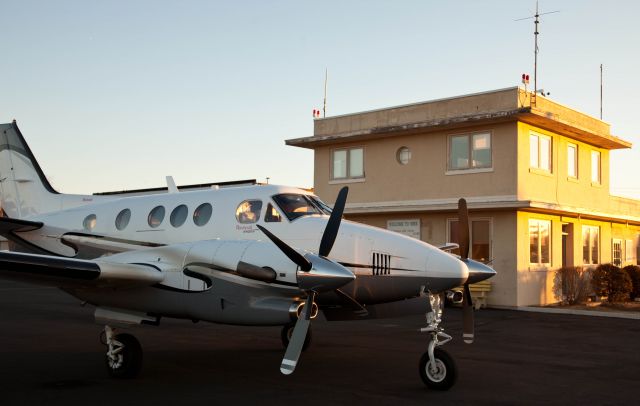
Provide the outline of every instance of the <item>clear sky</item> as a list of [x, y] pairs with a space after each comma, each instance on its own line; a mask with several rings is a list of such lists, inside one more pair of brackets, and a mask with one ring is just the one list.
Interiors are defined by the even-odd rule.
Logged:
[[[533, 74], [533, 20], [513, 21], [534, 14], [534, 0], [434, 1], [115, 1], [21, 1], [0, 0], [2, 23], [0, 31], [0, 123], [15, 119], [54, 187], [66, 194], [163, 186], [165, 175], [173, 175], [178, 185], [253, 178], [308, 188], [313, 185], [313, 151], [285, 146], [284, 139], [313, 135], [312, 109], [322, 107], [325, 68], [329, 68], [328, 116], [515, 86], [523, 72]], [[640, 1], [540, 0], [540, 12], [561, 11], [540, 17], [538, 87], [550, 92], [552, 99], [591, 115], [599, 117], [600, 63], [604, 64], [604, 120], [611, 124], [613, 134], [634, 143], [634, 149], [613, 152], [611, 170], [612, 193], [640, 197], [640, 102]]]

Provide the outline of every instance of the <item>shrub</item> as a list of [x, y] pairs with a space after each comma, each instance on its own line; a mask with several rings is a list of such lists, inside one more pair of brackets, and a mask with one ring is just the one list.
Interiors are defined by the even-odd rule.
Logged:
[[558, 270], [556, 276], [554, 283], [554, 290], [556, 297], [560, 299], [563, 303], [571, 305], [584, 302], [587, 298], [590, 292], [590, 272], [582, 267], [563, 267]]
[[632, 289], [632, 284], [631, 279], [627, 273], [615, 265], [609, 264], [601, 264], [593, 271], [591, 281], [592, 288], [596, 295], [601, 296], [607, 296], [609, 302], [618, 302], [627, 300]]
[[623, 269], [629, 276], [632, 282], [631, 300], [632, 299], [640, 298], [640, 268], [636, 265], [629, 265], [623, 268]]

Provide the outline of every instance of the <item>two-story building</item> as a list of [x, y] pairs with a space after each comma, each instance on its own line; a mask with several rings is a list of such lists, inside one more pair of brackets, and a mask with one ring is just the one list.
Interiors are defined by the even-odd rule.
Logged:
[[565, 265], [592, 265], [611, 262], [621, 265], [637, 262], [640, 231], [640, 201], [609, 195], [609, 159], [611, 150], [631, 147], [630, 143], [612, 135], [607, 123], [517, 87], [315, 120], [313, 136], [287, 140], [288, 145], [313, 149], [315, 157], [314, 192], [327, 201], [333, 201], [342, 186], [348, 185], [350, 189], [345, 215], [352, 220], [405, 233], [435, 245], [456, 241], [457, 199], [465, 197], [471, 213], [471, 257], [490, 263], [497, 271], [488, 300], [489, 305], [511, 307], [558, 302], [556, 270]]

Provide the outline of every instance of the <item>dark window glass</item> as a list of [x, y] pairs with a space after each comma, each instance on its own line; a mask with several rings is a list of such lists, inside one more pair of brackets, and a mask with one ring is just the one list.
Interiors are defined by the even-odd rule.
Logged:
[[183, 204], [176, 207], [172, 212], [170, 216], [170, 222], [173, 227], [179, 227], [184, 224], [188, 215], [188, 209], [186, 205]]
[[204, 203], [199, 206], [195, 210], [193, 215], [193, 219], [194, 223], [198, 226], [203, 226], [208, 223], [212, 215], [212, 205], [208, 203]]
[[281, 222], [282, 220], [280, 213], [275, 209], [271, 203], [269, 203], [266, 210], [265, 217], [265, 222]]
[[122, 209], [124, 210], [120, 211], [115, 220], [115, 225], [118, 230], [122, 230], [126, 228], [130, 220], [131, 216], [131, 210], [129, 209]]
[[312, 203], [311, 199], [304, 195], [296, 194], [281, 194], [273, 196], [273, 199], [289, 220], [293, 220], [299, 217], [308, 215], [319, 214], [323, 213]]
[[151, 210], [148, 217], [148, 222], [149, 226], [153, 228], [157, 228], [162, 222], [164, 218], [165, 214], [165, 208], [162, 206], [158, 206]]

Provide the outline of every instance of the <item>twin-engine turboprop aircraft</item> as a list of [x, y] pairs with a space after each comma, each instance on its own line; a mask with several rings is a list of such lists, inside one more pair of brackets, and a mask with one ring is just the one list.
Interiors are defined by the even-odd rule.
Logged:
[[451, 339], [439, 326], [442, 313], [441, 292], [464, 284], [464, 342], [473, 341], [473, 313], [468, 285], [493, 276], [496, 271], [468, 258], [468, 216], [464, 199], [460, 203], [460, 258], [420, 241], [381, 229], [342, 220], [348, 189], [342, 188], [332, 210], [313, 194], [296, 188], [262, 185], [181, 192], [169, 181], [169, 192], [136, 197], [67, 195], [56, 192], [48, 182], [14, 121], [0, 126], [0, 194], [5, 217], [0, 218], [0, 233], [11, 242], [12, 251], [0, 251], [0, 277], [58, 287], [79, 299], [95, 306], [95, 320], [103, 325], [108, 372], [114, 377], [134, 378], [141, 368], [142, 350], [138, 340], [130, 334], [115, 332], [115, 327], [158, 323], [165, 317], [243, 325], [282, 325], [286, 350], [280, 369], [285, 374], [292, 373], [310, 336], [309, 323], [321, 310], [329, 320], [364, 319], [382, 316], [381, 306], [423, 296], [430, 304], [425, 330], [432, 338], [420, 362], [420, 375], [427, 387], [446, 390], [455, 383], [456, 371], [452, 358], [439, 347]]

